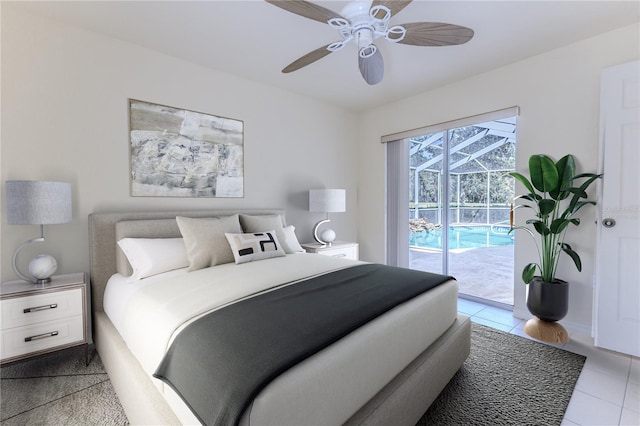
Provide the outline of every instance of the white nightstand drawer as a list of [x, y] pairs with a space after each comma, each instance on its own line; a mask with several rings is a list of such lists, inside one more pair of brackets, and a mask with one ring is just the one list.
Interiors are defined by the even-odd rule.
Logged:
[[84, 322], [82, 314], [78, 316], [31, 325], [2, 330], [0, 353], [0, 358], [4, 360], [26, 354], [84, 341]]
[[75, 289], [38, 294], [22, 297], [3, 299], [0, 304], [2, 324], [2, 329], [5, 330], [16, 327], [80, 315], [83, 313], [83, 292], [81, 288], [75, 288]]
[[331, 246], [315, 243], [306, 243], [300, 245], [309, 253], [314, 253], [327, 256], [338, 257], [354, 260], [359, 260], [359, 244], [357, 243], [341, 241], [334, 241]]
[[325, 248], [317, 252], [318, 254], [335, 257], [342, 257], [350, 259], [357, 259], [358, 257], [357, 251], [357, 247], [342, 247], [330, 248], [332, 247]]

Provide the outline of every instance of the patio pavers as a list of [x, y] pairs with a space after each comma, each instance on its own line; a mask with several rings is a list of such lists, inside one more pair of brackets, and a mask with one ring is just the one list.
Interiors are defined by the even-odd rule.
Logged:
[[[488, 247], [450, 251], [449, 260], [449, 274], [455, 277], [459, 284], [459, 293], [466, 294], [510, 305], [514, 305], [513, 298], [514, 272], [513, 259], [513, 245]], [[441, 273], [442, 269], [442, 253], [436, 250], [418, 249], [410, 248], [409, 264], [412, 269]]]

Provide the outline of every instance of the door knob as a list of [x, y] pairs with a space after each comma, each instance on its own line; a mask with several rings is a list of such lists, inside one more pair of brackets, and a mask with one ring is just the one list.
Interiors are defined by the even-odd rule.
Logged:
[[610, 228], [614, 227], [616, 224], [616, 223], [615, 219], [611, 218], [604, 218], [602, 222], [603, 226]]

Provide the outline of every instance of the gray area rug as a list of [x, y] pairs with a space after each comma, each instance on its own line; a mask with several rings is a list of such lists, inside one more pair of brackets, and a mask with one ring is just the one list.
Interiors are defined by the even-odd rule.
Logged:
[[[454, 377], [418, 423], [420, 425], [560, 425], [586, 357], [476, 324], [472, 324], [472, 342], [471, 353], [461, 369]], [[69, 350], [0, 369], [1, 425], [126, 425], [128, 422], [98, 356], [91, 350], [91, 363], [85, 367], [83, 350]]]
[[85, 364], [84, 350], [80, 349], [70, 349], [47, 356], [0, 368], [0, 422], [3, 426], [20, 425], [127, 425], [128, 421], [114, 391], [98, 355], [90, 348], [90, 365]]
[[473, 323], [471, 355], [417, 424], [421, 425], [560, 425], [586, 358], [580, 355]]

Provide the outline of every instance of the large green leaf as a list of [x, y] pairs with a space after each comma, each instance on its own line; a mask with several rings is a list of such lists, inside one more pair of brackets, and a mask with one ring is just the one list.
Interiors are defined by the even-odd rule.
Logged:
[[583, 202], [578, 202], [575, 206], [573, 211], [574, 213], [581, 209], [583, 207], [587, 205], [596, 205], [596, 202], [592, 201], [585, 201]]
[[548, 235], [550, 232], [549, 228], [547, 227], [543, 221], [536, 219], [530, 219], [525, 222], [528, 224], [532, 224], [537, 232], [541, 235]]
[[551, 158], [542, 154], [537, 155], [532, 155], [529, 160], [529, 166], [531, 178], [531, 182], [535, 188], [542, 192], [550, 192], [559, 187], [559, 176], [555, 164]]
[[550, 229], [553, 234], [560, 234], [571, 222], [572, 221], [566, 219], [558, 218], [553, 221], [550, 226]]
[[552, 199], [542, 199], [544, 200], [540, 200], [538, 204], [540, 217], [544, 217], [549, 215], [550, 213], [554, 211], [557, 202]]
[[523, 184], [531, 194], [535, 194], [535, 191], [532, 185], [527, 178], [523, 175], [517, 172], [510, 172], [509, 175], [510, 175]]
[[[582, 174], [575, 177], [574, 180], [580, 177], [588, 177], [589, 179], [582, 183], [579, 188], [570, 188], [570, 191], [574, 194], [566, 210], [567, 210], [573, 213], [578, 210], [584, 206], [584, 203], [578, 206], [580, 198], [587, 198], [588, 194], [586, 193], [586, 189], [597, 179], [601, 178], [602, 174], [597, 175], [595, 174]], [[595, 205], [595, 202], [592, 203]]]
[[586, 191], [581, 188], [572, 188], [574, 187], [568, 189], [569, 192], [572, 193], [580, 198], [587, 198], [588, 196], [586, 192]]
[[569, 255], [572, 259], [578, 271], [581, 271], [582, 267], [581, 264], [581, 260], [578, 254], [573, 250], [569, 244], [563, 243], [561, 245], [562, 250]]
[[530, 263], [524, 267], [522, 275], [523, 282], [528, 285], [533, 279], [535, 275], [537, 264], [533, 263]]
[[577, 179], [587, 177], [593, 178], [593, 180], [600, 178], [604, 175], [603, 174], [585, 173], [581, 173], [581, 174], [574, 176], [574, 180]]
[[519, 199], [523, 199], [538, 203], [537, 202], [537, 201], [542, 199], [543, 198], [536, 194], [530, 193], [532, 194], [528, 194], [520, 195], [514, 198], [514, 202], [515, 201]]
[[559, 184], [554, 190], [550, 191], [550, 195], [553, 199], [558, 200], [565, 199], [569, 195], [567, 191], [570, 188], [575, 176], [575, 161], [572, 155], [568, 154], [560, 159], [555, 165], [558, 172]]

